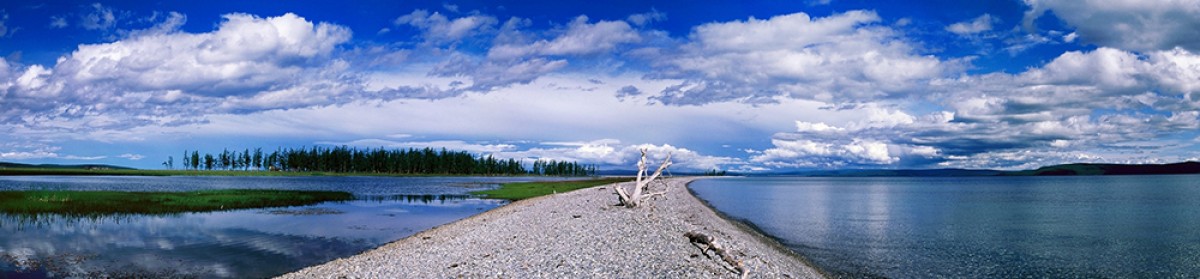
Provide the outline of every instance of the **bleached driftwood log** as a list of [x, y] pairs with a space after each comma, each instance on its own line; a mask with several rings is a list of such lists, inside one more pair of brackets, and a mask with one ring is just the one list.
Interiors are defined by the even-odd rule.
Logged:
[[[725, 262], [734, 268], [743, 279], [748, 277], [749, 270], [741, 260], [737, 260], [713, 237], [697, 232], [688, 232], [683, 235], [688, 237], [689, 241], [694, 245], [701, 249], [703, 254], [708, 257], [708, 251], [712, 251]], [[705, 246], [700, 247], [701, 243]]]
[[649, 192], [649, 186], [652, 181], [657, 178], [672, 164], [669, 152], [665, 159], [655, 172], [646, 179], [645, 176], [647, 171], [646, 154], [646, 149], [641, 149], [641, 157], [637, 164], [639, 170], [637, 176], [633, 190], [627, 190], [618, 186], [614, 188], [618, 195], [621, 205], [630, 208], [636, 207], [646, 199], [654, 196], [666, 194], [665, 190], [658, 192]]

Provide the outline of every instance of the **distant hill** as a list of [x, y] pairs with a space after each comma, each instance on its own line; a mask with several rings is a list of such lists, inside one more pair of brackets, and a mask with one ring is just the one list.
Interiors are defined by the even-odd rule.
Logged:
[[1096, 164], [1082, 163], [1055, 165], [1043, 167], [1034, 170], [1008, 171], [981, 169], [902, 169], [898, 170], [878, 169], [856, 169], [800, 171], [750, 174], [754, 176], [795, 176], [818, 177], [954, 177], [977, 176], [1056, 176], [1079, 175], [1146, 175], [1169, 174], [1200, 174], [1200, 162], [1188, 162], [1166, 164]]
[[873, 169], [866, 169], [864, 170], [835, 170], [805, 171], [767, 174], [765, 175], [794, 176], [825, 177], [944, 177], [967, 176], [993, 176], [1002, 174], [1004, 171], [990, 170], [950, 169], [907, 169], [895, 170]]
[[134, 170], [134, 168], [100, 164], [61, 165], [59, 164], [27, 164], [4, 162], [0, 162], [0, 169], [8, 168], [13, 169], [48, 169], [71, 170]]
[[1091, 164], [1085, 163], [1069, 164], [1048, 166], [1032, 170], [1006, 172], [1002, 175], [1030, 176], [1034, 175], [1039, 176], [1091, 175], [1143, 175], [1166, 174], [1196, 174], [1200, 173], [1200, 162], [1194, 162], [1190, 161], [1186, 162], [1167, 164]]

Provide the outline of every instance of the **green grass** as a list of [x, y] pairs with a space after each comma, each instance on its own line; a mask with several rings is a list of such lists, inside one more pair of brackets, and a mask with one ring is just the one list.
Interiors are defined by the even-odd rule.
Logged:
[[246, 190], [230, 189], [181, 192], [129, 192], [107, 191], [0, 191], [0, 213], [24, 215], [55, 214], [78, 216], [95, 216], [117, 214], [169, 214], [255, 208], [309, 205], [327, 201], [344, 201], [353, 199], [353, 195], [346, 192], [319, 191], [259, 190]]
[[308, 172], [241, 170], [153, 170], [131, 169], [109, 169], [99, 170], [77, 169], [18, 168], [0, 168], [0, 176], [18, 176], [51, 175], [74, 176], [241, 176], [245, 177], [256, 176], [292, 177], [299, 176], [370, 176], [393, 177], [419, 177], [442, 176], [484, 176], [482, 175], [418, 174], [379, 173], [367, 172], [350, 172], [346, 173], [336, 172]]
[[574, 190], [608, 184], [632, 181], [630, 178], [603, 178], [599, 179], [567, 181], [535, 182], [504, 183], [499, 188], [491, 190], [471, 192], [475, 194], [483, 195], [489, 198], [513, 200], [518, 200], [557, 193], [566, 192]]

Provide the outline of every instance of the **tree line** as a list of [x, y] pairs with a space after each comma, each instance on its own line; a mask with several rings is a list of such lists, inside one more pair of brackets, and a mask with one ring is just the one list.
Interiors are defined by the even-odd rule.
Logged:
[[[386, 149], [382, 148], [362, 149], [347, 146], [329, 147], [314, 146], [310, 148], [281, 148], [268, 152], [258, 148], [239, 151], [226, 149], [216, 154], [185, 150], [181, 161], [184, 169], [195, 170], [242, 170], [314, 172], [412, 174], [469, 175], [520, 175], [579, 176], [595, 175], [595, 165], [584, 165], [574, 162], [547, 160], [536, 160], [528, 170], [520, 161], [513, 159], [499, 159], [492, 156], [475, 155], [465, 151], [436, 150], [432, 148]], [[171, 155], [163, 165], [174, 169], [174, 159]]]

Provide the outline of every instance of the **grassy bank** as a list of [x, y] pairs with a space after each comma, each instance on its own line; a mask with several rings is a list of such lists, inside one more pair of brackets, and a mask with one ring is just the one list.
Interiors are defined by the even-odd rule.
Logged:
[[566, 192], [574, 190], [608, 184], [632, 181], [630, 178], [602, 178], [598, 179], [569, 181], [508, 183], [502, 184], [500, 188], [489, 190], [473, 192], [473, 194], [477, 194], [484, 195], [489, 198], [513, 200], [519, 200], [561, 192]]
[[0, 213], [17, 214], [55, 214], [91, 216], [113, 214], [166, 214], [254, 208], [309, 205], [327, 201], [342, 201], [354, 199], [351, 193], [344, 192], [322, 191], [254, 190], [240, 190], [232, 189], [183, 192], [128, 192], [106, 191], [0, 191]]
[[351, 172], [347, 173], [335, 172], [303, 172], [281, 171], [266, 171], [216, 170], [152, 170], [130, 169], [57, 169], [29, 168], [0, 168], [0, 176], [8, 176], [51, 175], [74, 176], [257, 176], [270, 176], [274, 177], [285, 176], [369, 176], [402, 177], [443, 176], [475, 176], [473, 175], [429, 174], [369, 173]]

